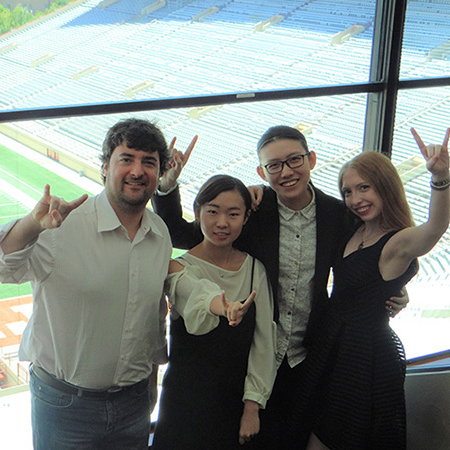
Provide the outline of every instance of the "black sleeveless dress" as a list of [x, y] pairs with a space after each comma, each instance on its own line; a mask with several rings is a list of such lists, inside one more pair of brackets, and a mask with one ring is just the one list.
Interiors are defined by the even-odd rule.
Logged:
[[[239, 325], [231, 328], [226, 319], [221, 316], [219, 325], [207, 334], [197, 336], [188, 333], [182, 317], [170, 321], [170, 349], [169, 365], [164, 378], [160, 404], [160, 412], [155, 433], [152, 450], [225, 450], [242, 449], [238, 442], [240, 422], [243, 411], [244, 384], [247, 373], [248, 358], [253, 339], [256, 317], [256, 308], [254, 302]], [[250, 295], [253, 285], [253, 265], [252, 278], [249, 290]]]
[[313, 431], [320, 440], [332, 450], [401, 450], [406, 448], [406, 421], [404, 392], [405, 362], [404, 348], [399, 338], [390, 327], [385, 302], [392, 296], [398, 296], [400, 289], [417, 273], [418, 263], [414, 260], [404, 274], [394, 280], [384, 281], [378, 269], [378, 263], [382, 249], [394, 232], [384, 236], [374, 245], [354, 252], [339, 260], [334, 269], [334, 287], [328, 310], [319, 333], [303, 364], [305, 368], [305, 383], [299, 394], [299, 414], [293, 419], [291, 430], [295, 436], [296, 430], [311, 418], [306, 416], [312, 414]]

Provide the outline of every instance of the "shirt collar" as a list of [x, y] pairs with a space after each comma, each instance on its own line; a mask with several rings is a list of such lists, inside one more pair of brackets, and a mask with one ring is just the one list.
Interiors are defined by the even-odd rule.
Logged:
[[287, 221], [292, 219], [296, 215], [300, 215], [310, 220], [313, 216], [315, 211], [315, 194], [314, 190], [310, 184], [308, 184], [308, 189], [311, 194], [311, 200], [309, 204], [304, 208], [302, 210], [298, 211], [293, 210], [281, 203], [277, 197], [278, 209], [279, 213], [282, 219]]
[[[96, 197], [96, 205], [98, 225], [98, 232], [111, 231], [121, 227], [122, 225], [116, 213], [112, 207], [107, 197], [105, 189]], [[141, 231], [144, 235], [151, 231], [158, 236], [163, 237], [163, 235], [152, 219], [150, 211], [146, 208], [143, 215], [140, 228]]]

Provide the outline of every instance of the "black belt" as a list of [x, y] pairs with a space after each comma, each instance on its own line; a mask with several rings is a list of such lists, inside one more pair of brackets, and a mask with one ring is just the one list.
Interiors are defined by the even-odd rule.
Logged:
[[123, 393], [140, 387], [145, 384], [149, 383], [149, 379], [145, 379], [133, 385], [123, 387], [117, 386], [112, 387], [106, 390], [100, 390], [81, 388], [61, 380], [50, 374], [43, 369], [33, 364], [32, 363], [30, 370], [42, 381], [51, 387], [71, 395], [75, 395], [79, 397], [106, 399], [116, 396]]

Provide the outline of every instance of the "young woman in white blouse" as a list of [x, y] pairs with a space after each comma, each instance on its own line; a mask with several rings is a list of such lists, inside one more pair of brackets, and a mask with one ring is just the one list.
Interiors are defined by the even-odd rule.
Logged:
[[169, 271], [168, 292], [171, 309], [171, 337], [169, 366], [164, 380], [159, 417], [152, 448], [157, 450], [164, 449], [228, 450], [239, 447], [259, 432], [259, 409], [264, 408], [271, 392], [276, 373], [275, 350], [275, 325], [273, 321], [273, 302], [264, 266], [251, 256], [236, 249], [233, 245], [241, 233], [250, 213], [251, 197], [242, 181], [227, 175], [216, 175], [208, 180], [201, 188], [194, 203], [195, 217], [204, 237], [203, 241], [181, 257], [171, 262]]

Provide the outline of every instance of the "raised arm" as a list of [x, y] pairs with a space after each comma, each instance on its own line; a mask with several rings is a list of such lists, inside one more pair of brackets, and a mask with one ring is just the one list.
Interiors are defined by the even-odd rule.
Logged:
[[197, 141], [197, 136], [195, 136], [188, 147], [185, 154], [175, 149], [175, 137], [172, 141], [169, 147], [172, 153], [172, 157], [169, 168], [166, 172], [160, 179], [159, 186], [159, 190], [162, 194], [155, 193], [151, 200], [153, 209], [165, 222], [168, 227], [174, 248], [189, 249], [200, 243], [203, 238], [200, 229], [196, 227], [194, 222], [188, 222], [184, 219], [179, 190], [177, 182], [182, 170], [187, 163], [194, 147]]
[[169, 146], [169, 150], [172, 155], [172, 157], [169, 163], [169, 167], [159, 180], [159, 190], [162, 192], [167, 192], [174, 188], [177, 185], [178, 179], [184, 167], [187, 163], [199, 137], [196, 134], [184, 153], [175, 149], [176, 137], [173, 138]]
[[[448, 128], [442, 145], [425, 145], [416, 130], [410, 129], [426, 162], [427, 169], [431, 174], [431, 191], [428, 221], [418, 226], [405, 229], [395, 235], [385, 247], [386, 251], [383, 256], [384, 260], [389, 262], [382, 266], [390, 268], [390, 275], [396, 275], [402, 273], [401, 269], [406, 268], [410, 261], [429, 252], [439, 240], [448, 228], [450, 217], [450, 185], [448, 145], [450, 133]], [[384, 271], [383, 276], [387, 273]]]
[[450, 190], [449, 159], [448, 144], [450, 136], [450, 128], [448, 128], [442, 145], [430, 145], [426, 146], [416, 131], [412, 128], [411, 130], [425, 160], [427, 169], [431, 174], [431, 194], [429, 208], [429, 216], [427, 222], [410, 231], [409, 242], [409, 250], [413, 257], [425, 254], [431, 250], [448, 228], [450, 217]]
[[0, 244], [4, 254], [9, 254], [23, 249], [39, 235], [43, 230], [58, 228], [70, 213], [77, 208], [88, 198], [87, 193], [77, 199], [67, 203], [64, 199], [50, 195], [50, 186], [47, 184], [44, 189], [44, 194], [32, 211], [26, 216], [17, 222]]

